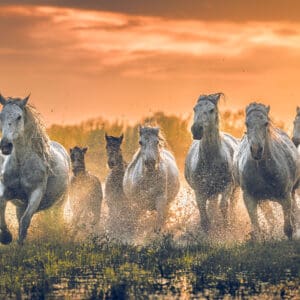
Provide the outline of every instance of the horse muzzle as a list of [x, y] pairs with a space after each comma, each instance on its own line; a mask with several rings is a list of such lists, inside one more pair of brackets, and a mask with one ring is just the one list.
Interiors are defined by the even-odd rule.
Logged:
[[2, 139], [0, 143], [0, 148], [3, 155], [10, 155], [12, 152], [13, 148], [13, 144], [5, 139]]
[[262, 146], [256, 145], [252, 145], [250, 148], [251, 154], [253, 159], [256, 160], [261, 160], [263, 156], [263, 152], [264, 148]]
[[108, 160], [108, 162], [107, 162], [110, 169], [111, 167], [111, 169], [115, 167], [116, 167], [117, 164], [115, 160]]
[[194, 140], [201, 140], [203, 136], [203, 126], [197, 125], [198, 124], [193, 124], [191, 128], [191, 130], [193, 137]]
[[154, 160], [147, 159], [149, 160], [145, 160], [144, 163], [147, 170], [155, 170], [157, 166], [157, 164], [155, 160], [153, 159]]

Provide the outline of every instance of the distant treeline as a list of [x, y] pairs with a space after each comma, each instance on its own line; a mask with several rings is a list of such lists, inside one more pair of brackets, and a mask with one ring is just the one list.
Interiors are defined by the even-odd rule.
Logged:
[[[77, 125], [52, 125], [48, 130], [50, 137], [64, 145], [68, 150], [76, 145], [81, 146], [89, 146], [87, 157], [87, 168], [103, 181], [107, 173], [105, 143], [105, 132], [111, 135], [119, 135], [123, 132], [125, 137], [122, 148], [125, 160], [129, 162], [135, 152], [138, 148], [138, 128], [139, 124], [147, 124], [158, 125], [166, 138], [169, 148], [175, 156], [180, 169], [183, 170], [185, 157], [192, 140], [190, 129], [192, 122], [192, 117], [183, 118], [173, 115], [167, 115], [162, 112], [157, 112], [149, 117], [145, 118], [133, 125], [129, 125], [120, 121], [110, 122], [101, 118], [94, 119], [83, 122]], [[229, 111], [221, 112], [220, 121], [220, 129], [233, 135], [238, 138], [242, 137], [244, 130], [244, 111], [240, 110], [235, 112]], [[280, 128], [283, 125], [279, 124]]]

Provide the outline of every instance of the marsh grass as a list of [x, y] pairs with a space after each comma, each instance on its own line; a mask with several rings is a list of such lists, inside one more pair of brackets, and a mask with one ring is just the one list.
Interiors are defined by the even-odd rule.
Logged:
[[29, 241], [21, 248], [15, 243], [10, 246], [0, 246], [0, 295], [1, 299], [14, 298], [27, 298], [40, 299], [46, 297], [60, 297], [97, 299], [110, 298], [139, 298], [152, 295], [153, 298], [165, 295], [170, 297], [174, 296], [183, 297], [187, 295], [204, 296], [209, 298], [254, 296], [277, 297], [290, 297], [300, 295], [299, 285], [300, 281], [300, 241], [271, 241], [260, 243], [245, 243], [228, 245], [205, 242], [183, 247], [175, 243], [172, 236], [166, 235], [147, 246], [137, 246], [118, 244], [108, 240], [105, 236], [79, 244], [66, 239], [62, 236], [58, 238], [46, 237]]

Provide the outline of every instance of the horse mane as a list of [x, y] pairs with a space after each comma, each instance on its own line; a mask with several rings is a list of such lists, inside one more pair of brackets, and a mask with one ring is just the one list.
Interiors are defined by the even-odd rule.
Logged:
[[269, 107], [263, 104], [255, 102], [253, 102], [246, 107], [246, 115], [248, 115], [254, 111], [256, 111], [260, 112], [268, 118], [269, 124], [268, 130], [269, 130], [270, 137], [276, 140], [279, 140], [283, 135], [287, 137], [289, 136], [284, 132], [284, 131], [277, 127], [275, 125], [272, 119], [270, 118], [269, 113]]
[[151, 122], [148, 122], [144, 124], [144, 128], [152, 130], [151, 129], [159, 128], [158, 138], [159, 140], [159, 146], [160, 148], [164, 148], [168, 149], [168, 144], [164, 134], [161, 128], [155, 123]]
[[254, 111], [258, 111], [264, 114], [268, 119], [268, 120], [270, 119], [268, 114], [269, 112], [269, 107], [257, 102], [251, 102], [246, 108], [246, 115], [248, 115], [252, 112]]
[[50, 140], [46, 132], [45, 126], [40, 114], [33, 105], [28, 104], [24, 107], [25, 121], [25, 126], [27, 130], [25, 130], [26, 134], [26, 139], [32, 146], [32, 150], [50, 167]]

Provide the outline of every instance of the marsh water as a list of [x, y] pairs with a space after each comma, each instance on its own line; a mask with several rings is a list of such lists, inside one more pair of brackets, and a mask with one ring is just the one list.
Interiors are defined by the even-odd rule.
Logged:
[[[192, 191], [186, 186], [182, 186], [181, 191], [171, 207], [165, 230], [162, 234], [153, 233], [153, 222], [155, 215], [148, 211], [137, 224], [138, 229], [133, 236], [118, 230], [122, 224], [115, 223], [115, 228], [108, 230], [106, 226], [108, 215], [105, 201], [103, 205], [100, 228], [93, 236], [87, 237], [83, 229], [74, 239], [68, 237], [68, 230], [57, 223], [55, 214], [51, 213], [36, 215], [25, 246], [21, 249], [14, 243], [10, 246], [0, 246], [0, 299], [7, 299], [173, 299], [214, 299], [227, 298], [247, 299], [294, 298], [300, 296], [300, 243], [296, 241], [287, 241], [283, 235], [282, 212], [279, 206], [272, 204], [276, 223], [274, 229], [260, 211], [260, 221], [264, 229], [264, 239], [258, 243], [249, 242], [250, 223], [243, 202], [239, 200], [230, 229], [226, 231], [222, 229], [216, 217], [212, 230], [208, 237], [204, 236], [198, 228], [199, 215]], [[15, 229], [14, 209], [9, 206], [10, 224]], [[214, 206], [209, 208], [214, 214]]]

